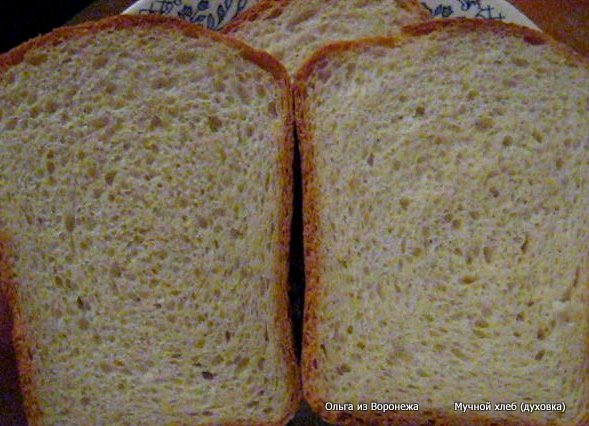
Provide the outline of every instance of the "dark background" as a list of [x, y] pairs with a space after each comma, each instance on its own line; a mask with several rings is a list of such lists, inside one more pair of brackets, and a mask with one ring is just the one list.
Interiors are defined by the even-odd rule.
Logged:
[[61, 0], [57, 1], [47, 0], [18, 1], [12, 0], [4, 0], [0, 2], [0, 52], [4, 52], [26, 40], [49, 31], [54, 28], [62, 25], [90, 4], [93, 0]]

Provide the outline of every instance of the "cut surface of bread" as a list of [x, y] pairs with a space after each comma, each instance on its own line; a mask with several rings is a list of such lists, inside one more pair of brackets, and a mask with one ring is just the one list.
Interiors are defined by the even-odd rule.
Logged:
[[332, 41], [356, 39], [360, 37], [394, 35], [398, 33], [401, 26], [430, 19], [429, 13], [415, 0], [349, 0], [345, 1], [329, 0], [263, 0], [225, 27], [223, 31], [269, 52], [284, 63], [289, 73], [294, 74], [309, 56], [320, 47]]
[[[303, 351], [303, 390], [312, 408], [332, 422], [356, 424], [362, 421], [397, 424], [526, 425], [586, 425], [589, 421], [589, 301], [588, 296], [589, 211], [589, 68], [586, 61], [537, 32], [499, 23], [463, 20], [422, 24], [405, 29], [401, 37], [337, 43], [320, 50], [298, 73], [295, 85], [295, 110], [302, 155], [305, 256], [307, 279]], [[329, 410], [324, 403], [419, 403], [419, 411]], [[566, 403], [565, 411], [521, 412], [521, 403]], [[484, 404], [490, 401], [491, 411], [455, 411], [455, 403]], [[495, 403], [517, 403], [517, 411], [493, 411]]]
[[29, 424], [58, 425], [284, 424], [296, 411], [299, 381], [294, 357], [288, 314], [286, 277], [291, 209], [292, 106], [288, 77], [283, 67], [269, 55], [252, 49], [237, 41], [170, 18], [125, 16], [56, 31], [0, 57], [0, 276], [15, 315], [14, 337]]

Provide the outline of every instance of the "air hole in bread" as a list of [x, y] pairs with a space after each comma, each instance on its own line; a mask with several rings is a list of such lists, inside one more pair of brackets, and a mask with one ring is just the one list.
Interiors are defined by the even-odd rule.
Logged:
[[243, 84], [237, 83], [235, 89], [240, 101], [246, 104], [250, 104], [251, 102], [251, 98], [248, 92]]
[[520, 247], [521, 252], [524, 254], [527, 252], [529, 244], [529, 238], [528, 234], [525, 234], [524, 239]]
[[218, 132], [221, 128], [222, 127], [222, 123], [221, 119], [216, 116], [208, 116], [207, 123], [210, 131], [214, 133]]
[[268, 103], [268, 106], [267, 110], [271, 117], [273, 117], [273, 118], [278, 116], [278, 112], [276, 102], [274, 101], [272, 101]]
[[[543, 136], [541, 132], [537, 129], [534, 129], [532, 132], [532, 136], [534, 140], [538, 143], [542, 143], [543, 141]], [[566, 147], [566, 144], [565, 145]]]
[[233, 239], [242, 239], [243, 237], [243, 232], [240, 231], [234, 228], [231, 228], [230, 233], [230, 237]]
[[461, 360], [466, 361], [468, 360], [468, 357], [460, 348], [454, 347], [450, 349], [450, 352], [456, 357]]
[[48, 58], [46, 53], [37, 51], [30, 51], [25, 54], [24, 59], [25, 62], [31, 65], [36, 66], [43, 64], [47, 59]]
[[241, 373], [247, 369], [250, 362], [250, 359], [247, 357], [243, 357], [239, 356], [234, 359], [233, 364], [236, 366], [235, 371], [236, 375]]
[[215, 377], [216, 376], [212, 373], [208, 371], [204, 371], [200, 373], [205, 380], [213, 380]]
[[416, 373], [419, 377], [428, 378], [426, 377], [431, 377], [431, 374], [426, 371], [426, 370], [419, 368], [417, 370], [416, 368]]
[[338, 375], [343, 375], [352, 371], [349, 365], [345, 364], [341, 364], [336, 367], [336, 371]]
[[5, 130], [13, 130], [16, 128], [17, 122], [16, 118], [12, 117], [5, 122], [4, 126]]
[[479, 92], [478, 91], [473, 89], [473, 90], [468, 91], [467, 95], [467, 99], [470, 101], [474, 100], [475, 99], [479, 96]]
[[493, 259], [493, 249], [490, 247], [487, 246], [483, 247], [483, 255], [486, 263], [491, 263]]
[[179, 63], [180, 64], [187, 64], [192, 62], [195, 61], [197, 54], [194, 50], [177, 50], [175, 53], [174, 57], [175, 61]]
[[52, 161], [47, 161], [46, 164], [46, 169], [47, 173], [52, 174], [55, 170], [55, 163]]
[[173, 79], [169, 76], [158, 76], [152, 81], [151, 86], [153, 90], [161, 90], [170, 88], [173, 84]]
[[108, 62], [108, 57], [104, 55], [98, 55], [100, 56], [95, 56], [92, 60], [91, 64], [93, 69], [97, 70], [104, 67]]
[[562, 158], [557, 158], [555, 161], [555, 166], [556, 170], [561, 170], [563, 167], [565, 162], [564, 161]]
[[376, 293], [378, 297], [382, 300], [385, 300], [384, 284], [382, 282], [378, 282], [376, 285]]
[[502, 84], [505, 88], [510, 89], [512, 89], [516, 87], [517, 85], [517, 80], [514, 78], [512, 78], [506, 77], [502, 79]]
[[51, 99], [46, 99], [43, 106], [44, 112], [48, 114], [52, 114], [56, 112], [58, 108], [58, 104], [55, 100], [50, 98]]
[[78, 324], [79, 328], [83, 330], [87, 330], [89, 327], [89, 323], [87, 319], [86, 318], [82, 318], [78, 320]]
[[31, 118], [36, 118], [41, 112], [41, 107], [37, 105], [34, 105], [34, 106], [30, 108], [30, 113], [29, 111], [30, 117]]
[[90, 309], [90, 305], [88, 301], [80, 296], [78, 296], [76, 300], [76, 304], [79, 309], [85, 311], [89, 310]]
[[483, 115], [478, 117], [475, 123], [476, 128], [481, 131], [486, 131], [492, 128], [494, 123], [494, 120], [490, 117], [486, 115]]
[[262, 99], [264, 99], [268, 97], [268, 92], [265, 86], [261, 85], [257, 85], [256, 84], [255, 89], [256, 96]]
[[224, 93], [226, 88], [225, 83], [224, 81], [217, 78], [217, 79], [214, 80], [213, 84], [213, 88], [216, 93]]

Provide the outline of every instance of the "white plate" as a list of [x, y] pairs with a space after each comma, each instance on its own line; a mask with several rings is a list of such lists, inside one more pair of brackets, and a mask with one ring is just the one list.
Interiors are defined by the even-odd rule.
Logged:
[[[127, 14], [158, 14], [175, 16], [185, 20], [205, 26], [211, 29], [219, 29], [247, 9], [260, 0], [140, 0], [122, 13]], [[505, 22], [515, 23], [539, 30], [537, 26], [511, 4], [504, 0], [424, 0], [420, 2], [435, 18], [442, 18], [465, 17], [501, 20]]]

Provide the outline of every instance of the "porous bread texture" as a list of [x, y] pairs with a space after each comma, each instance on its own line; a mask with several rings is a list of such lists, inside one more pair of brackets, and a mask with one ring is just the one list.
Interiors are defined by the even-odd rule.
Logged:
[[30, 424], [74, 425], [89, 424], [143, 425], [168, 424], [284, 424], [296, 409], [298, 380], [288, 322], [286, 286], [288, 227], [290, 223], [291, 103], [286, 72], [275, 60], [240, 43], [187, 24], [161, 18], [122, 17], [58, 32], [2, 58], [5, 68], [0, 73], [0, 228], [3, 233], [3, 285], [8, 287], [15, 315], [15, 338]]
[[309, 56], [320, 47], [332, 41], [347, 40], [376, 35], [397, 35], [401, 26], [426, 20], [430, 14], [415, 0], [349, 0], [345, 1], [329, 0], [263, 0], [223, 29], [223, 33], [230, 34], [270, 53], [282, 62], [290, 73], [294, 74]]
[[[589, 420], [589, 316], [588, 271], [589, 237], [589, 65], [538, 33], [496, 23], [461, 22], [417, 25], [403, 38], [340, 43], [323, 49], [300, 71], [295, 84], [295, 106], [303, 160], [305, 240], [307, 280], [303, 366], [303, 391], [311, 406], [329, 420], [352, 424], [365, 420], [414, 424], [436, 419], [440, 424], [585, 425]], [[483, 412], [462, 414], [454, 411], [454, 402], [486, 403], [566, 402], [566, 412]], [[326, 412], [324, 402], [394, 402], [419, 403], [419, 413]]]

